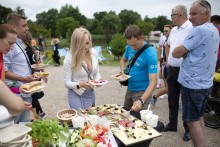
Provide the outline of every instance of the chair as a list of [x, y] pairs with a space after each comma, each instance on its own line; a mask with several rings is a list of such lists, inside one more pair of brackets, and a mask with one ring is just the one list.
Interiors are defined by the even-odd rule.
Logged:
[[100, 61], [104, 66], [104, 60], [108, 65], [109, 63], [105, 57], [103, 56], [101, 52], [102, 52], [101, 46], [96, 46], [93, 48], [97, 51], [99, 63]]
[[63, 49], [58, 49], [59, 56], [62, 58], [66, 58], [64, 57], [66, 56], [68, 52], [68, 48], [61, 48]]
[[110, 46], [107, 46], [108, 53], [109, 53], [112, 58], [113, 56], [112, 51], [110, 50], [112, 50]]

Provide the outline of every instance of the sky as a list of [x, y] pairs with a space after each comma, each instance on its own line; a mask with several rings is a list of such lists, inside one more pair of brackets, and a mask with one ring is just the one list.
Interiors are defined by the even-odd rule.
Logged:
[[[17, 6], [19, 6], [26, 11], [25, 12], [25, 13], [27, 17], [33, 21], [37, 20], [36, 19], [36, 14], [41, 13], [44, 11], [47, 11], [52, 8], [56, 8], [59, 11], [61, 7], [65, 5], [66, 4], [72, 5], [74, 7], [78, 7], [81, 14], [85, 15], [88, 18], [94, 18], [93, 15], [96, 12], [105, 11], [109, 12], [111, 10], [115, 11], [117, 15], [118, 13], [119, 15], [120, 11], [124, 9], [136, 11], [137, 12], [141, 15], [141, 16], [143, 20], [146, 15], [150, 18], [157, 17], [161, 15], [165, 16], [169, 19], [171, 19], [170, 17], [171, 11], [173, 7], [179, 4], [182, 4], [186, 6], [189, 11], [191, 4], [196, 0], [0, 0], [0, 4], [6, 7], [9, 7], [14, 10]], [[208, 0], [212, 7], [212, 15], [220, 15], [220, 0]]]

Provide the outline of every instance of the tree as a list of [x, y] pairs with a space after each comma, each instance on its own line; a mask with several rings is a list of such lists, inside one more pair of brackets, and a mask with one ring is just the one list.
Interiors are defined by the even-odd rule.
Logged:
[[108, 14], [106, 11], [101, 11], [103, 12], [97, 12], [93, 14], [94, 18], [100, 22], [102, 21], [104, 17]]
[[90, 19], [92, 20], [88, 20], [87, 23], [87, 27], [91, 34], [103, 34], [103, 29], [100, 22], [96, 19]]
[[19, 6], [17, 6], [14, 11], [15, 13], [25, 16], [25, 12], [24, 9], [23, 9]]
[[122, 56], [125, 50], [126, 44], [126, 40], [124, 36], [120, 34], [115, 34], [113, 38], [110, 43], [110, 47], [111, 45], [113, 55], [115, 55], [118, 59], [119, 61], [120, 56]]
[[47, 30], [44, 26], [40, 25], [35, 22], [33, 22], [30, 20], [28, 20], [28, 26], [31, 33], [33, 37], [38, 38], [39, 34], [42, 33], [44, 37], [48, 38], [52, 37], [49, 35], [51, 34], [50, 30]]
[[155, 30], [159, 30], [163, 32], [164, 26], [164, 25], [171, 24], [172, 24], [172, 20], [171, 22], [169, 19], [168, 20], [166, 16], [158, 16], [156, 19]]
[[138, 13], [131, 10], [123, 9], [125, 10], [122, 10], [119, 14], [119, 15], [121, 22], [121, 27], [122, 25], [121, 30], [121, 32], [124, 32], [127, 26], [134, 24], [136, 24], [137, 21], [141, 20], [141, 17], [139, 13], [138, 15]]
[[87, 18], [79, 12], [79, 11], [78, 7], [74, 8], [72, 7], [74, 6], [70, 5], [66, 4], [66, 5], [61, 7], [59, 15], [58, 14], [59, 19], [67, 17], [71, 17], [75, 19], [75, 20], [79, 22], [80, 25], [86, 26], [86, 24]]
[[5, 23], [6, 23], [6, 19], [8, 14], [13, 12], [11, 8], [3, 7], [5, 6], [0, 5], [0, 24]]
[[67, 18], [63, 18], [58, 20], [56, 25], [57, 31], [57, 33], [61, 35], [63, 38], [67, 38], [71, 36], [74, 29], [80, 26], [78, 21], [71, 17], [65, 17]]
[[53, 8], [51, 9], [46, 12], [45, 11], [36, 15], [37, 20], [36, 20], [38, 24], [40, 24], [44, 26], [45, 26], [46, 29], [51, 30], [51, 35], [52, 37], [56, 36], [55, 31], [56, 33], [56, 23], [58, 16], [58, 10]]
[[150, 30], [151, 32], [154, 28], [154, 26], [151, 22], [139, 21], [138, 20], [137, 25], [143, 32], [148, 38], [149, 36]]
[[104, 32], [106, 40], [107, 45], [110, 41], [111, 41], [112, 37], [115, 33], [119, 32], [121, 26], [120, 23], [120, 18], [116, 15], [112, 13], [111, 13], [109, 14], [108, 14], [103, 18], [102, 25]]

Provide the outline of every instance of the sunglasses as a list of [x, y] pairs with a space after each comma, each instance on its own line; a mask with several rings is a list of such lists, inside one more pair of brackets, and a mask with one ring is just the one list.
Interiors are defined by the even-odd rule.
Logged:
[[199, 4], [208, 10], [209, 10], [209, 3], [206, 1], [202, 1], [200, 2], [199, 3]]
[[171, 18], [172, 17], [175, 15], [180, 15], [178, 14], [171, 14]]

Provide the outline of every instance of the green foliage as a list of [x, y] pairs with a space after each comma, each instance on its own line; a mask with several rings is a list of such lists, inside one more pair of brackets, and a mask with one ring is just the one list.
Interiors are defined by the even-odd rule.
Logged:
[[112, 13], [107, 14], [103, 19], [102, 24], [102, 25], [104, 32], [106, 40], [107, 45], [110, 41], [111, 41], [112, 37], [115, 33], [119, 32], [119, 31], [121, 27], [120, 22], [120, 18], [116, 15]]
[[89, 27], [87, 27], [91, 34], [103, 34], [103, 29], [101, 25], [100, 21], [97, 20], [97, 19], [93, 19], [89, 21], [88, 20], [87, 25]]
[[106, 11], [101, 11], [103, 12], [96, 12], [93, 14], [94, 18], [100, 22], [102, 21], [104, 17], [108, 14]]
[[166, 16], [159, 16], [157, 17], [156, 26], [155, 24], [156, 29], [162, 31], [163, 33], [164, 26], [168, 24], [172, 24], [173, 23], [169, 20], [168, 20]]
[[73, 18], [77, 21], [78, 21], [80, 25], [86, 26], [86, 24], [87, 18], [83, 15], [81, 14], [77, 6], [75, 9], [72, 5], [65, 4], [67, 5], [61, 7], [59, 15], [58, 14], [59, 19], [67, 17], [71, 17]]
[[46, 29], [51, 30], [51, 34], [50, 35], [54, 37], [55, 36], [57, 36], [57, 34], [55, 34], [56, 30], [56, 23], [58, 16], [58, 10], [56, 9], [51, 9], [46, 12], [43, 12], [36, 15], [38, 25], [39, 24], [45, 26]]
[[151, 22], [139, 21], [138, 20], [137, 25], [141, 30], [142, 30], [145, 35], [149, 37], [150, 30], [151, 32], [154, 28], [154, 26]]
[[59, 35], [60, 33], [61, 37], [66, 38], [70, 38], [74, 29], [78, 27], [79, 27], [79, 22], [74, 19], [75, 18], [69, 17], [64, 17], [66, 18], [62, 18], [58, 20], [56, 26], [57, 30], [56, 30]]
[[114, 55], [119, 58], [121, 56], [122, 56], [125, 50], [126, 44], [126, 40], [124, 36], [120, 34], [118, 34], [114, 35], [114, 36], [110, 43], [111, 50], [113, 54]]
[[59, 145], [59, 141], [61, 140], [63, 141], [67, 141], [67, 137], [62, 133], [68, 132], [68, 127], [65, 123], [64, 127], [60, 125], [58, 121], [54, 119], [46, 119], [42, 120], [36, 120], [29, 124], [27, 125], [32, 128], [31, 132], [29, 133], [32, 137], [33, 140], [37, 140], [39, 142], [39, 146], [41, 147], [45, 147], [51, 145], [51, 144], [55, 145]]
[[136, 22], [141, 20], [141, 18], [140, 14], [137, 14], [139, 13], [132, 11], [134, 10], [129, 10], [126, 9], [122, 10], [119, 14], [119, 15], [121, 22], [121, 27], [122, 25], [121, 30], [121, 32], [124, 32], [127, 26], [134, 24], [136, 24]]
[[0, 24], [6, 23], [6, 19], [8, 14], [11, 13], [12, 13], [12, 9], [10, 8], [5, 7], [1, 5], [0, 6]]
[[25, 16], [25, 10], [23, 9], [19, 6], [17, 6], [14, 11], [15, 13]]
[[28, 26], [31, 33], [34, 38], [38, 38], [39, 34], [41, 34], [45, 37], [43, 38], [50, 38], [51, 36], [51, 30], [49, 30], [44, 27], [43, 26], [29, 20], [28, 22]]

